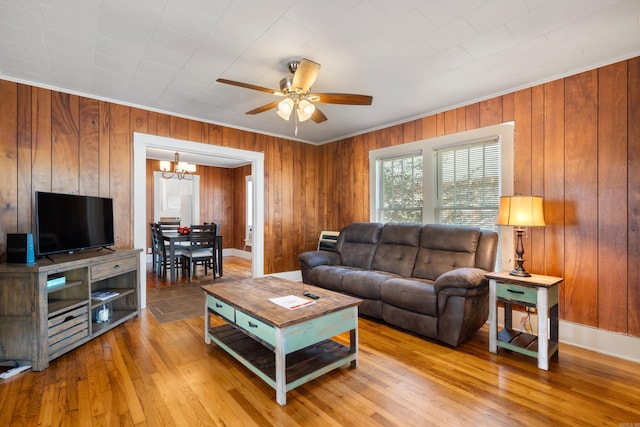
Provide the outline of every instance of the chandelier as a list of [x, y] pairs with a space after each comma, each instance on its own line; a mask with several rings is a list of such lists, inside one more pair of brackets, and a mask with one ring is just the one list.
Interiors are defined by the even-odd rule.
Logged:
[[187, 180], [193, 180], [193, 174], [196, 170], [196, 165], [194, 164], [179, 161], [179, 154], [177, 151], [175, 154], [175, 162], [174, 167], [172, 172], [171, 169], [171, 162], [166, 160], [160, 161], [160, 169], [162, 172], [162, 177], [166, 179], [171, 179], [175, 177], [180, 180], [186, 179]]

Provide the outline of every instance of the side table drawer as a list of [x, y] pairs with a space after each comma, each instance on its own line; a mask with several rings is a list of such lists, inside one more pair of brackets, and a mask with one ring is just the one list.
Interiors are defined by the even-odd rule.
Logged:
[[527, 303], [536, 305], [537, 301], [537, 289], [523, 286], [498, 282], [496, 288], [497, 298], [510, 301]]
[[222, 301], [210, 295], [207, 295], [207, 304], [208, 308], [212, 310], [226, 319], [231, 323], [235, 323], [235, 311], [233, 307]]
[[255, 336], [271, 346], [275, 346], [275, 329], [271, 326], [264, 323], [241, 311], [236, 311], [236, 325], [250, 334]]

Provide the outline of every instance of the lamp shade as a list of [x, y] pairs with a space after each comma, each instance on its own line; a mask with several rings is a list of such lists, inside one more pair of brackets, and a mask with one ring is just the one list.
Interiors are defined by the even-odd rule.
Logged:
[[496, 224], [500, 225], [522, 227], [530, 227], [545, 226], [543, 207], [543, 199], [539, 196], [501, 196]]
[[165, 172], [170, 171], [171, 167], [171, 162], [169, 161], [164, 160], [160, 161], [160, 170]]

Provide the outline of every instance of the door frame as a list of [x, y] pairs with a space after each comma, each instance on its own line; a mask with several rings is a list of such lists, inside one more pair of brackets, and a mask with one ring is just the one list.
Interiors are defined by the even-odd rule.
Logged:
[[[191, 153], [204, 156], [220, 157], [244, 161], [251, 164], [253, 180], [253, 245], [251, 254], [252, 260], [252, 277], [260, 277], [264, 275], [264, 153], [238, 149], [171, 138], [134, 132], [133, 137], [133, 201], [134, 248], [146, 248], [147, 240], [146, 172], [146, 151], [147, 147]], [[140, 300], [142, 308], [146, 307], [146, 249], [140, 259]]]

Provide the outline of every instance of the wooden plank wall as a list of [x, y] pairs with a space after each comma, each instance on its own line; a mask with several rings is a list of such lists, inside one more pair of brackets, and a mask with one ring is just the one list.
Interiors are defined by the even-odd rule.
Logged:
[[[526, 267], [532, 272], [565, 277], [561, 292], [560, 315], [564, 320], [640, 337], [640, 289], [638, 224], [640, 219], [640, 179], [635, 171], [640, 167], [640, 57], [594, 70], [402, 124], [339, 141], [321, 147], [324, 164], [332, 164], [332, 170], [321, 172], [320, 206], [338, 206], [337, 210], [326, 210], [332, 226], [337, 229], [355, 221], [367, 221], [369, 217], [369, 150], [502, 123], [515, 120], [515, 193], [544, 196], [547, 227], [529, 230], [525, 242]], [[335, 194], [327, 189], [340, 189]]]
[[[114, 197], [115, 215], [116, 247], [129, 248], [133, 245], [132, 213], [133, 184], [132, 180], [133, 132], [138, 132], [265, 153], [265, 273], [298, 270], [297, 254], [315, 247], [320, 230], [327, 228], [327, 218], [308, 211], [319, 206], [316, 188], [318, 147], [285, 139], [266, 136], [111, 103], [7, 81], [0, 80], [0, 249], [0, 254], [6, 250], [6, 233], [31, 232], [34, 219], [34, 193], [39, 190]], [[221, 223], [226, 247], [243, 248], [245, 235], [244, 203], [244, 175], [250, 172], [250, 166], [232, 170], [207, 168], [202, 171], [201, 218]], [[152, 189], [152, 164], [147, 171], [148, 188]], [[147, 191], [147, 206], [152, 206], [153, 191]]]
[[640, 337], [640, 243], [638, 236], [640, 221], [640, 179], [635, 171], [640, 170], [640, 58], [635, 58], [520, 91], [322, 146], [320, 156], [323, 165], [331, 164], [332, 170], [322, 170], [320, 209], [338, 201], [339, 210], [330, 223], [336, 230], [354, 221], [367, 221], [369, 217], [369, 185], [368, 150], [479, 128], [515, 120], [515, 194], [543, 195], [547, 227], [528, 231], [525, 241], [526, 266], [529, 271], [566, 278], [561, 289], [560, 316], [567, 321]]
[[[285, 139], [252, 133], [0, 80], [0, 179], [3, 183], [0, 195], [0, 248], [4, 250], [6, 233], [31, 231], [34, 190], [53, 190], [115, 197], [117, 213], [116, 222], [117, 246], [132, 247], [132, 133], [136, 131], [265, 153], [265, 273], [298, 270], [297, 254], [315, 247], [320, 230], [338, 230], [351, 222], [369, 220], [369, 150], [506, 122], [516, 121], [515, 172], [515, 193], [543, 195], [547, 227], [528, 231], [525, 241], [526, 268], [534, 272], [565, 277], [560, 304], [561, 318], [577, 323], [640, 337], [640, 242], [637, 236], [640, 222], [640, 155], [640, 57], [587, 72], [318, 147]], [[233, 207], [241, 203], [232, 184], [219, 184], [213, 171], [205, 191], [222, 204], [207, 200], [202, 217], [221, 218], [226, 244], [242, 248], [245, 227]], [[244, 182], [235, 176], [232, 182]]]

